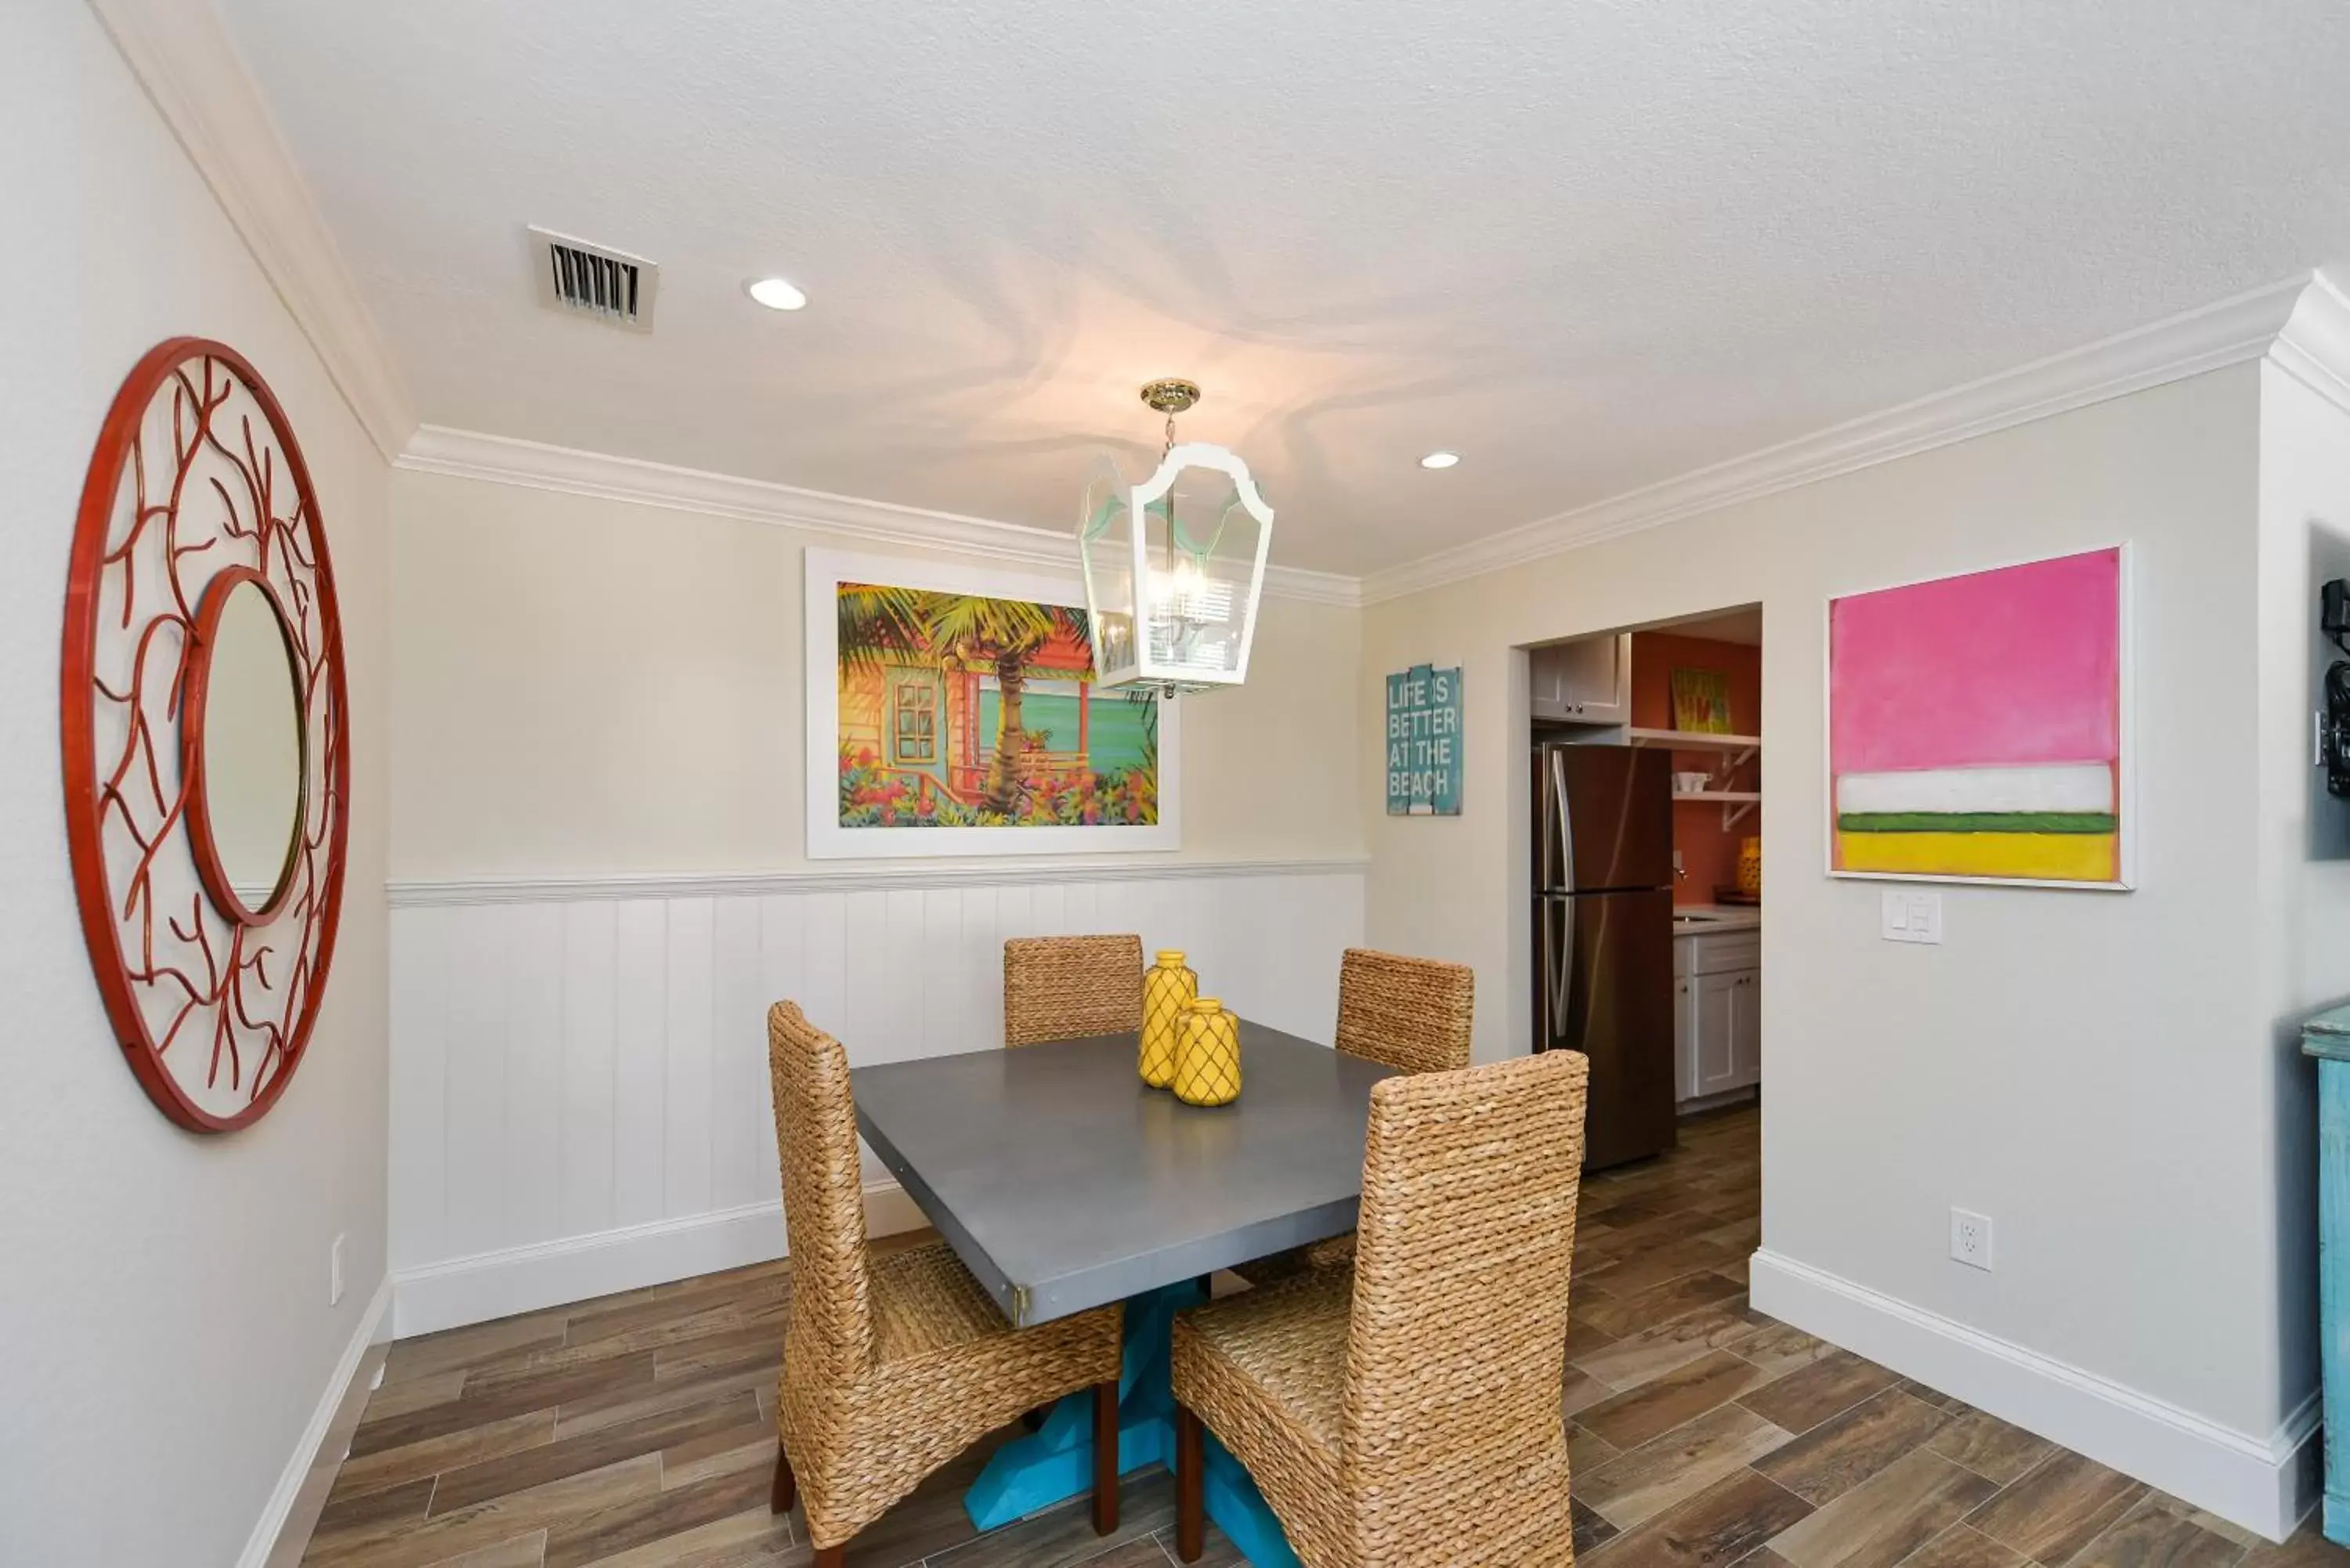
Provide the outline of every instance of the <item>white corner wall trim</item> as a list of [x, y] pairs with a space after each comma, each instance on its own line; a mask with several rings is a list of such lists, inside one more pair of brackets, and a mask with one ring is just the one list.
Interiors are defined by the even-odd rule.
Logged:
[[2316, 1501], [2318, 1396], [2314, 1390], [2272, 1434], [2243, 1433], [2076, 1366], [1764, 1249], [1751, 1259], [1751, 1301], [1755, 1309], [1869, 1358], [2278, 1542], [2289, 1535]]
[[89, 0], [93, 9], [306, 336], [371, 440], [388, 462], [399, 455], [417, 425], [410, 396], [256, 88], [212, 5], [176, 0]]
[[[394, 1334], [403, 1338], [780, 1258], [787, 1254], [783, 1212], [775, 1202], [763, 1202], [450, 1260], [399, 1272], [390, 1280]], [[890, 1235], [920, 1228], [929, 1221], [896, 1182], [869, 1183], [864, 1189], [868, 1236]]]
[[[950, 550], [968, 556], [1066, 570], [1078, 565], [1074, 533], [934, 511], [484, 433], [426, 425], [417, 431], [395, 465], [412, 471], [512, 484], [910, 546]], [[1265, 570], [1265, 590], [1279, 597], [1342, 606], [1360, 602], [1357, 578], [1274, 565]]]
[[2265, 356], [2350, 410], [2350, 306], [2324, 275], [2313, 271], [2094, 343], [1371, 575], [1362, 580], [1362, 602], [1377, 603], [1514, 566], [1595, 542], [1783, 491]]
[[2318, 273], [2297, 298], [2292, 314], [2268, 355], [2272, 361], [2344, 412], [2350, 412], [2350, 302], [2325, 274]]
[[320, 1398], [237, 1559], [236, 1568], [265, 1568], [302, 1487], [310, 1475], [317, 1455], [365, 1355], [387, 1324], [394, 1297], [393, 1281], [388, 1275], [378, 1286], [321, 1393]]
[[1365, 874], [1369, 865], [1367, 856], [1340, 858], [1244, 860], [1097, 859], [868, 865], [744, 873], [675, 873], [484, 879], [396, 878], [386, 886], [390, 908], [623, 899], [659, 899], [905, 890], [970, 887]]

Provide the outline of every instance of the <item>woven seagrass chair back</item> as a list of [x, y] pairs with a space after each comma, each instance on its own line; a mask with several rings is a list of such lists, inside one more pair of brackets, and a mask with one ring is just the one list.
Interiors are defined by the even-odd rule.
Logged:
[[1142, 947], [1139, 934], [1012, 939], [1004, 943], [1004, 1016], [1006, 1047], [1087, 1036], [1139, 1031], [1142, 1018]]
[[857, 1380], [871, 1363], [873, 1338], [860, 1162], [846, 1051], [838, 1041], [811, 1025], [795, 1003], [779, 1001], [767, 1012], [771, 1073], [792, 1279], [785, 1355], [792, 1377], [837, 1387]]
[[[1514, 1474], [1534, 1493], [1533, 1469], [1555, 1467], [1563, 1491], [1565, 1462], [1560, 1407], [1589, 1062], [1581, 1053], [1555, 1052], [1461, 1071], [1390, 1077], [1372, 1089], [1350, 1317], [1341, 1462], [1367, 1538], [1409, 1543], [1422, 1532], [1454, 1527], [1461, 1487]], [[1426, 1560], [1442, 1560], [1455, 1542], [1429, 1539]], [[1410, 1550], [1386, 1561], [1420, 1561]]]
[[1409, 1074], [1461, 1069], [1470, 1065], [1475, 974], [1467, 965], [1349, 948], [1341, 965], [1336, 1048]]

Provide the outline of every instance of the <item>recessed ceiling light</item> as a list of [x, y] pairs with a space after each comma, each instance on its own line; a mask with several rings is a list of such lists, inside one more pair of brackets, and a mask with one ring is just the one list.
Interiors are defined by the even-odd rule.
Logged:
[[1448, 469], [1461, 462], [1460, 453], [1449, 451], [1439, 451], [1429, 453], [1419, 461], [1423, 469], [1435, 470]]
[[781, 277], [768, 277], [749, 282], [745, 286], [747, 293], [757, 303], [773, 309], [786, 311], [799, 310], [806, 304], [806, 296], [798, 288]]

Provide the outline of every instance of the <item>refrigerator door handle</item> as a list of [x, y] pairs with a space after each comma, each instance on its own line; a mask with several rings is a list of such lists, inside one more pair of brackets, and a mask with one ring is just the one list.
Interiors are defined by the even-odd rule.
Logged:
[[[1545, 941], [1544, 975], [1549, 999], [1550, 1033], [1555, 1041], [1567, 1038], [1567, 1009], [1573, 969], [1575, 910], [1572, 898], [1545, 898], [1544, 902], [1544, 923]], [[1563, 920], [1554, 922], [1554, 910], [1563, 914]]]
[[[1558, 837], [1560, 874], [1557, 888], [1571, 894], [1576, 890], [1574, 862], [1574, 836], [1562, 761], [1558, 751], [1555, 748], [1549, 753], [1552, 793], [1555, 803]], [[1549, 820], [1546, 816], [1544, 836], [1548, 836]]]
[[1541, 753], [1547, 772], [1543, 775], [1544, 799], [1537, 805], [1537, 815], [1541, 823], [1541, 850], [1538, 863], [1536, 892], [1545, 892], [1551, 888], [1550, 875], [1556, 846], [1555, 824], [1550, 803], [1559, 797], [1557, 767], [1554, 752], [1546, 746]]

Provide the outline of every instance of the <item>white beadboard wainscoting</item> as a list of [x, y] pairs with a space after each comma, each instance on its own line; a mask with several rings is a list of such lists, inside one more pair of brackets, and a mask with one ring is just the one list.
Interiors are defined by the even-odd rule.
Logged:
[[[581, 878], [525, 882], [396, 882], [391, 886], [390, 1236], [395, 1333], [406, 1336], [782, 1255], [785, 1249], [763, 1018], [771, 1002], [789, 998], [846, 1044], [854, 1065], [1002, 1047], [1001, 943], [1017, 936], [1138, 930], [1145, 946], [1185, 949], [1207, 990], [1241, 1013], [1326, 1044], [1333, 1036], [1340, 954], [1363, 938], [1364, 863], [1327, 861], [914, 867], [721, 877]], [[921, 1221], [868, 1155], [868, 1212], [876, 1234]]]

